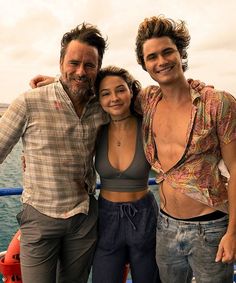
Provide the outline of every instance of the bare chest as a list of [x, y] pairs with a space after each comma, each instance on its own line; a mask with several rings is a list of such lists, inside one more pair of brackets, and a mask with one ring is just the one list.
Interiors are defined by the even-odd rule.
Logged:
[[186, 110], [182, 112], [174, 111], [156, 111], [154, 115], [153, 124], [153, 132], [158, 142], [171, 143], [176, 143], [185, 144], [189, 125], [190, 124], [191, 116], [191, 109], [186, 109]]
[[188, 104], [184, 107], [176, 109], [170, 109], [161, 106], [157, 108], [153, 118], [153, 127], [152, 129], [157, 149], [159, 159], [165, 169], [168, 169], [176, 163], [182, 156], [184, 152], [186, 147], [191, 119], [191, 105]]

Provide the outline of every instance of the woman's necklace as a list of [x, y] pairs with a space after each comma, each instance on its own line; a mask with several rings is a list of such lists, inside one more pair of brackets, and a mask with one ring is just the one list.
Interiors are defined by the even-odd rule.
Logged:
[[129, 115], [125, 117], [120, 119], [112, 119], [112, 122], [119, 122], [127, 119], [131, 117], [131, 115]]
[[[126, 140], [125, 135], [124, 137], [124, 133], [123, 131], [123, 135], [119, 135], [119, 138], [116, 134], [115, 136], [115, 132], [117, 132], [117, 130], [113, 132], [113, 138], [115, 142], [115, 144], [118, 148], [119, 147], [123, 146]], [[123, 121], [133, 116], [131, 115], [129, 115], [125, 117], [120, 119], [115, 119], [111, 121], [113, 122], [118, 122]]]
[[119, 135], [119, 138], [113, 134], [113, 139], [114, 137], [115, 144], [117, 147], [121, 147], [122, 144], [123, 146], [124, 137], [120, 137]]

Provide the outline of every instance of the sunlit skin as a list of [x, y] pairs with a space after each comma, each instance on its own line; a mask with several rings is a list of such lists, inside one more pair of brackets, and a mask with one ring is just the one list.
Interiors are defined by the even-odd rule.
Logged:
[[[192, 106], [188, 83], [186, 80], [182, 69], [181, 58], [176, 46], [169, 37], [164, 37], [148, 39], [144, 44], [143, 49], [145, 65], [147, 70], [153, 79], [158, 82], [163, 92], [163, 96], [161, 100], [157, 105], [153, 120], [153, 132], [158, 151], [158, 157], [165, 173], [170, 169], [180, 160], [184, 153], [187, 142], [187, 131], [190, 122]], [[161, 204], [162, 209], [174, 217], [183, 219], [205, 214], [212, 212], [213, 209], [173, 189], [170, 184], [164, 181], [160, 190]]]
[[68, 95], [72, 96], [72, 99], [76, 99], [76, 97], [81, 89], [86, 88], [90, 88], [90, 85], [93, 85], [97, 75], [99, 68], [99, 59], [98, 50], [94, 47], [81, 42], [77, 40], [72, 40], [69, 44], [67, 48], [66, 53], [64, 57], [60, 63], [61, 77], [63, 84], [67, 89], [69, 91]]
[[[135, 117], [131, 117], [119, 122], [111, 122], [109, 126], [108, 157], [110, 164], [119, 171], [124, 171], [129, 167], [134, 157], [136, 142], [137, 125]], [[101, 81], [99, 89], [99, 98], [101, 106], [106, 112], [110, 114], [112, 120], [118, 120], [131, 115], [130, 110], [130, 105], [132, 94], [126, 82], [120, 76], [107, 76]], [[143, 190], [139, 192], [123, 192], [109, 191], [104, 188], [100, 193], [107, 200], [115, 202], [125, 202], [138, 200], [144, 196], [147, 192], [147, 188], [143, 188]], [[116, 137], [120, 137], [124, 143], [122, 147], [115, 146], [116, 141]]]
[[182, 67], [182, 63], [180, 54], [176, 46], [169, 37], [164, 36], [159, 38], [153, 38], [146, 41], [143, 46], [144, 61], [147, 71], [154, 80], [159, 83], [162, 87], [169, 84], [177, 83], [177, 81], [179, 85], [180, 79], [182, 82], [186, 81], [183, 72]]
[[130, 106], [132, 95], [132, 94], [127, 84], [121, 77], [117, 76], [107, 76], [101, 81], [99, 89], [99, 100], [101, 105], [105, 112], [106, 112], [110, 115], [112, 119], [121, 119], [129, 115], [130, 115]]

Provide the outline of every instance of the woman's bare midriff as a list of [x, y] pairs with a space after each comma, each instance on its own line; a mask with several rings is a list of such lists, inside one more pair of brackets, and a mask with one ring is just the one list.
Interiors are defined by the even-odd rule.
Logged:
[[203, 215], [208, 214], [215, 211], [215, 209], [208, 206], [200, 202], [189, 197], [183, 193], [179, 192], [175, 189], [173, 189], [170, 185], [165, 182], [164, 181], [161, 185], [160, 192], [160, 200], [161, 206], [160, 204], [161, 209], [171, 216], [177, 218], [182, 219], [186, 219]]
[[144, 188], [142, 191], [134, 192], [123, 192], [106, 190], [104, 187], [100, 192], [101, 196], [105, 199], [112, 202], [131, 202], [136, 201], [142, 198], [147, 194], [148, 190], [148, 188]]

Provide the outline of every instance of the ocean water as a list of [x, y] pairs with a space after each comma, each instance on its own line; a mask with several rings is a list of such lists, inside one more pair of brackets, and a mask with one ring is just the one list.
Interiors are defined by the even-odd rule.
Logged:
[[[20, 196], [2, 196], [0, 199], [0, 251], [6, 250], [9, 243], [12, 237], [19, 228], [18, 224], [16, 220], [16, 215], [21, 209]], [[23, 186], [22, 185], [21, 163], [20, 158], [22, 150], [22, 145], [20, 141], [13, 149], [4, 162], [0, 166], [0, 187], [14, 188]]]
[[[16, 232], [19, 228], [16, 218], [17, 213], [20, 212], [22, 206], [21, 205], [20, 196], [1, 196], [0, 199], [0, 252], [6, 250], [12, 238]], [[20, 141], [13, 149], [4, 162], [0, 166], [0, 187], [3, 188], [3, 187], [12, 188], [21, 187], [22, 185], [21, 163], [20, 158], [22, 150], [22, 145]], [[0, 283], [2, 278], [0, 273]]]

